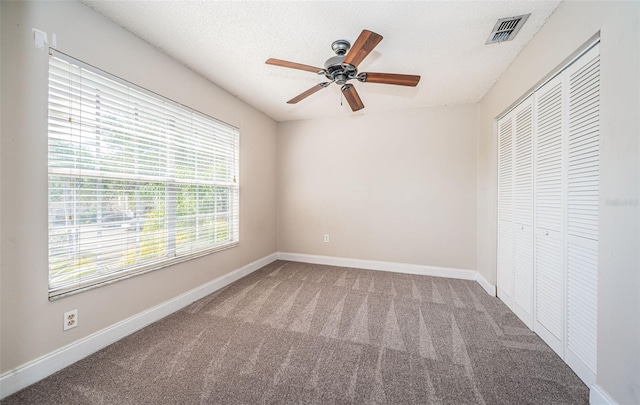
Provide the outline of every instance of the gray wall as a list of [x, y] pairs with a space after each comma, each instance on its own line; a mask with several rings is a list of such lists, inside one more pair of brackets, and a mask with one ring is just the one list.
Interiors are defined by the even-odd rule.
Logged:
[[[2, 54], [1, 182], [2, 186], [1, 215], [1, 292], [2, 298], [0, 372], [5, 372], [161, 303], [276, 251], [276, 122], [232, 96], [143, 41], [78, 2], [2, 2], [1, 44]], [[59, 50], [125, 79], [240, 128], [240, 181], [241, 237], [240, 246], [56, 301], [48, 302], [47, 279], [47, 102], [48, 53], [33, 46], [32, 27], [57, 34]], [[62, 332], [62, 313], [75, 308], [79, 309], [79, 327]]]
[[[496, 257], [497, 171], [495, 118], [557, 67], [569, 56], [600, 31], [601, 71], [601, 124], [600, 159], [601, 169], [599, 257], [598, 338], [598, 384], [620, 404], [640, 404], [640, 294], [639, 225], [640, 144], [640, 55], [640, 2], [563, 2], [480, 103], [478, 195], [478, 269], [491, 283], [496, 281]], [[613, 200], [628, 201], [628, 206], [612, 205]]]
[[[342, 118], [318, 119], [279, 123], [278, 133], [278, 251], [475, 270], [476, 260], [476, 228], [477, 104], [449, 107], [437, 107]], [[330, 243], [323, 243], [323, 234], [330, 234]]]

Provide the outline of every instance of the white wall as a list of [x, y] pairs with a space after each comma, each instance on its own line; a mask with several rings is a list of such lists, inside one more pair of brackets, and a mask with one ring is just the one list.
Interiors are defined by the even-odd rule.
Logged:
[[[1, 1], [2, 94], [1, 145], [2, 222], [1, 289], [2, 300], [1, 325], [0, 372], [5, 372], [165, 301], [276, 251], [276, 122], [240, 101], [138, 38], [78, 2], [15, 2]], [[47, 297], [47, 99], [48, 56], [46, 51], [36, 49], [33, 44], [32, 27], [57, 34], [59, 50], [123, 78], [240, 128], [241, 241], [238, 247], [52, 302]], [[79, 327], [62, 332], [62, 313], [74, 308], [79, 309]]]
[[[620, 404], [640, 404], [640, 306], [639, 209], [638, 205], [640, 177], [640, 113], [640, 2], [582, 2], [564, 1], [480, 103], [479, 132], [478, 213], [478, 270], [490, 282], [496, 281], [496, 202], [497, 174], [495, 118], [507, 109], [516, 100], [531, 89], [549, 73], [563, 64], [564, 60], [600, 31], [601, 71], [601, 125], [600, 160], [601, 168], [599, 256], [598, 349], [597, 384]], [[616, 200], [629, 202], [625, 207], [611, 202]]]
[[[374, 115], [353, 115], [349, 117], [286, 122], [278, 124], [278, 251], [466, 269], [476, 269], [476, 195], [477, 105], [464, 106], [427, 108]], [[323, 243], [323, 234], [330, 234], [330, 243]]]

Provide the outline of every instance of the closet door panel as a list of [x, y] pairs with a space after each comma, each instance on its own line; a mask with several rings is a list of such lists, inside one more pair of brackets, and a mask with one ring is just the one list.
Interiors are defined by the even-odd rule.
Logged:
[[514, 258], [514, 304], [513, 309], [516, 314], [528, 327], [533, 328], [533, 292], [534, 288], [533, 267], [534, 262], [533, 235], [533, 103], [533, 97], [529, 97], [514, 109], [514, 244], [515, 251]]
[[599, 85], [600, 60], [598, 46], [588, 52], [566, 70], [569, 91], [568, 100], [567, 179], [567, 242], [566, 249], [567, 273], [567, 362], [585, 382], [594, 383], [597, 370], [597, 302], [598, 266], [599, 178], [599, 112], [600, 108]]
[[535, 236], [536, 286], [535, 290], [536, 308], [536, 325], [535, 330], [562, 358], [562, 347], [564, 326], [563, 307], [563, 293], [564, 289], [563, 274], [564, 257], [560, 234], [552, 231], [537, 230]]
[[536, 120], [535, 125], [535, 206], [534, 210], [535, 220], [535, 312], [536, 324], [533, 329], [563, 358], [564, 340], [564, 298], [565, 284], [563, 231], [564, 217], [564, 132], [565, 128], [564, 115], [564, 84], [560, 74], [538, 90], [535, 95]]
[[510, 113], [499, 121], [499, 132], [498, 141], [499, 145], [498, 156], [498, 212], [499, 220], [504, 221], [513, 221], [513, 120]]
[[520, 225], [531, 226], [533, 221], [533, 107], [532, 102], [533, 96], [526, 100], [514, 110], [515, 125], [514, 148], [514, 222]]
[[581, 239], [569, 236], [567, 246], [567, 348], [588, 370], [587, 374], [578, 371], [583, 368], [579, 364], [579, 369], [575, 370], [584, 381], [590, 377], [595, 381], [595, 375], [597, 371], [597, 309], [598, 249], [597, 242]]
[[[599, 56], [587, 54], [580, 60], [580, 65], [571, 67], [567, 72], [569, 79], [569, 109], [568, 152], [567, 195], [568, 202], [567, 219], [567, 233], [571, 235], [598, 241], [599, 199]], [[591, 57], [583, 61], [584, 57]]]
[[514, 255], [513, 213], [513, 120], [511, 113], [499, 120], [498, 127], [498, 225], [497, 262], [497, 273], [498, 295], [508, 306], [512, 306], [513, 289]]
[[529, 328], [533, 329], [533, 311], [534, 275], [533, 271], [534, 261], [534, 250], [533, 231], [531, 226], [517, 225], [514, 234], [514, 248], [515, 252], [514, 259], [514, 304], [515, 302], [514, 311]]
[[563, 127], [563, 85], [560, 75], [542, 87], [536, 94], [536, 167], [535, 174], [536, 204], [535, 209], [536, 227], [561, 232], [563, 225]]
[[498, 289], [499, 296], [510, 308], [512, 305], [514, 274], [514, 232], [512, 222], [504, 221], [499, 221], [498, 228], [498, 261], [497, 265], [498, 269]]

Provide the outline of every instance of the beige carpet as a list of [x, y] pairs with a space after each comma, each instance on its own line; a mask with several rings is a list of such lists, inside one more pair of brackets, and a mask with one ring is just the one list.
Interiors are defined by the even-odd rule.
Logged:
[[570, 369], [498, 299], [489, 297], [477, 282], [277, 261], [227, 287], [6, 399], [3, 404], [374, 404], [588, 404], [588, 389]]

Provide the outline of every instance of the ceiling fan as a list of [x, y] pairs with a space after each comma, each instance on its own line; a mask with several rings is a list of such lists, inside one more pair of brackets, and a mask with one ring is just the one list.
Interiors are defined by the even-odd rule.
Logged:
[[358, 73], [358, 66], [383, 38], [381, 35], [364, 29], [352, 46], [348, 40], [337, 40], [332, 43], [332, 48], [336, 55], [328, 59], [324, 64], [324, 68], [317, 67], [271, 58], [267, 60], [266, 64], [307, 71], [325, 76], [329, 81], [318, 84], [293, 98], [286, 103], [295, 104], [322, 89], [327, 87], [334, 82], [342, 86], [341, 90], [352, 110], [357, 111], [365, 107], [354, 86], [347, 82], [354, 79], [363, 82], [408, 86], [415, 87], [420, 80], [420, 76], [412, 75], [385, 73], [375, 73], [369, 72]]

